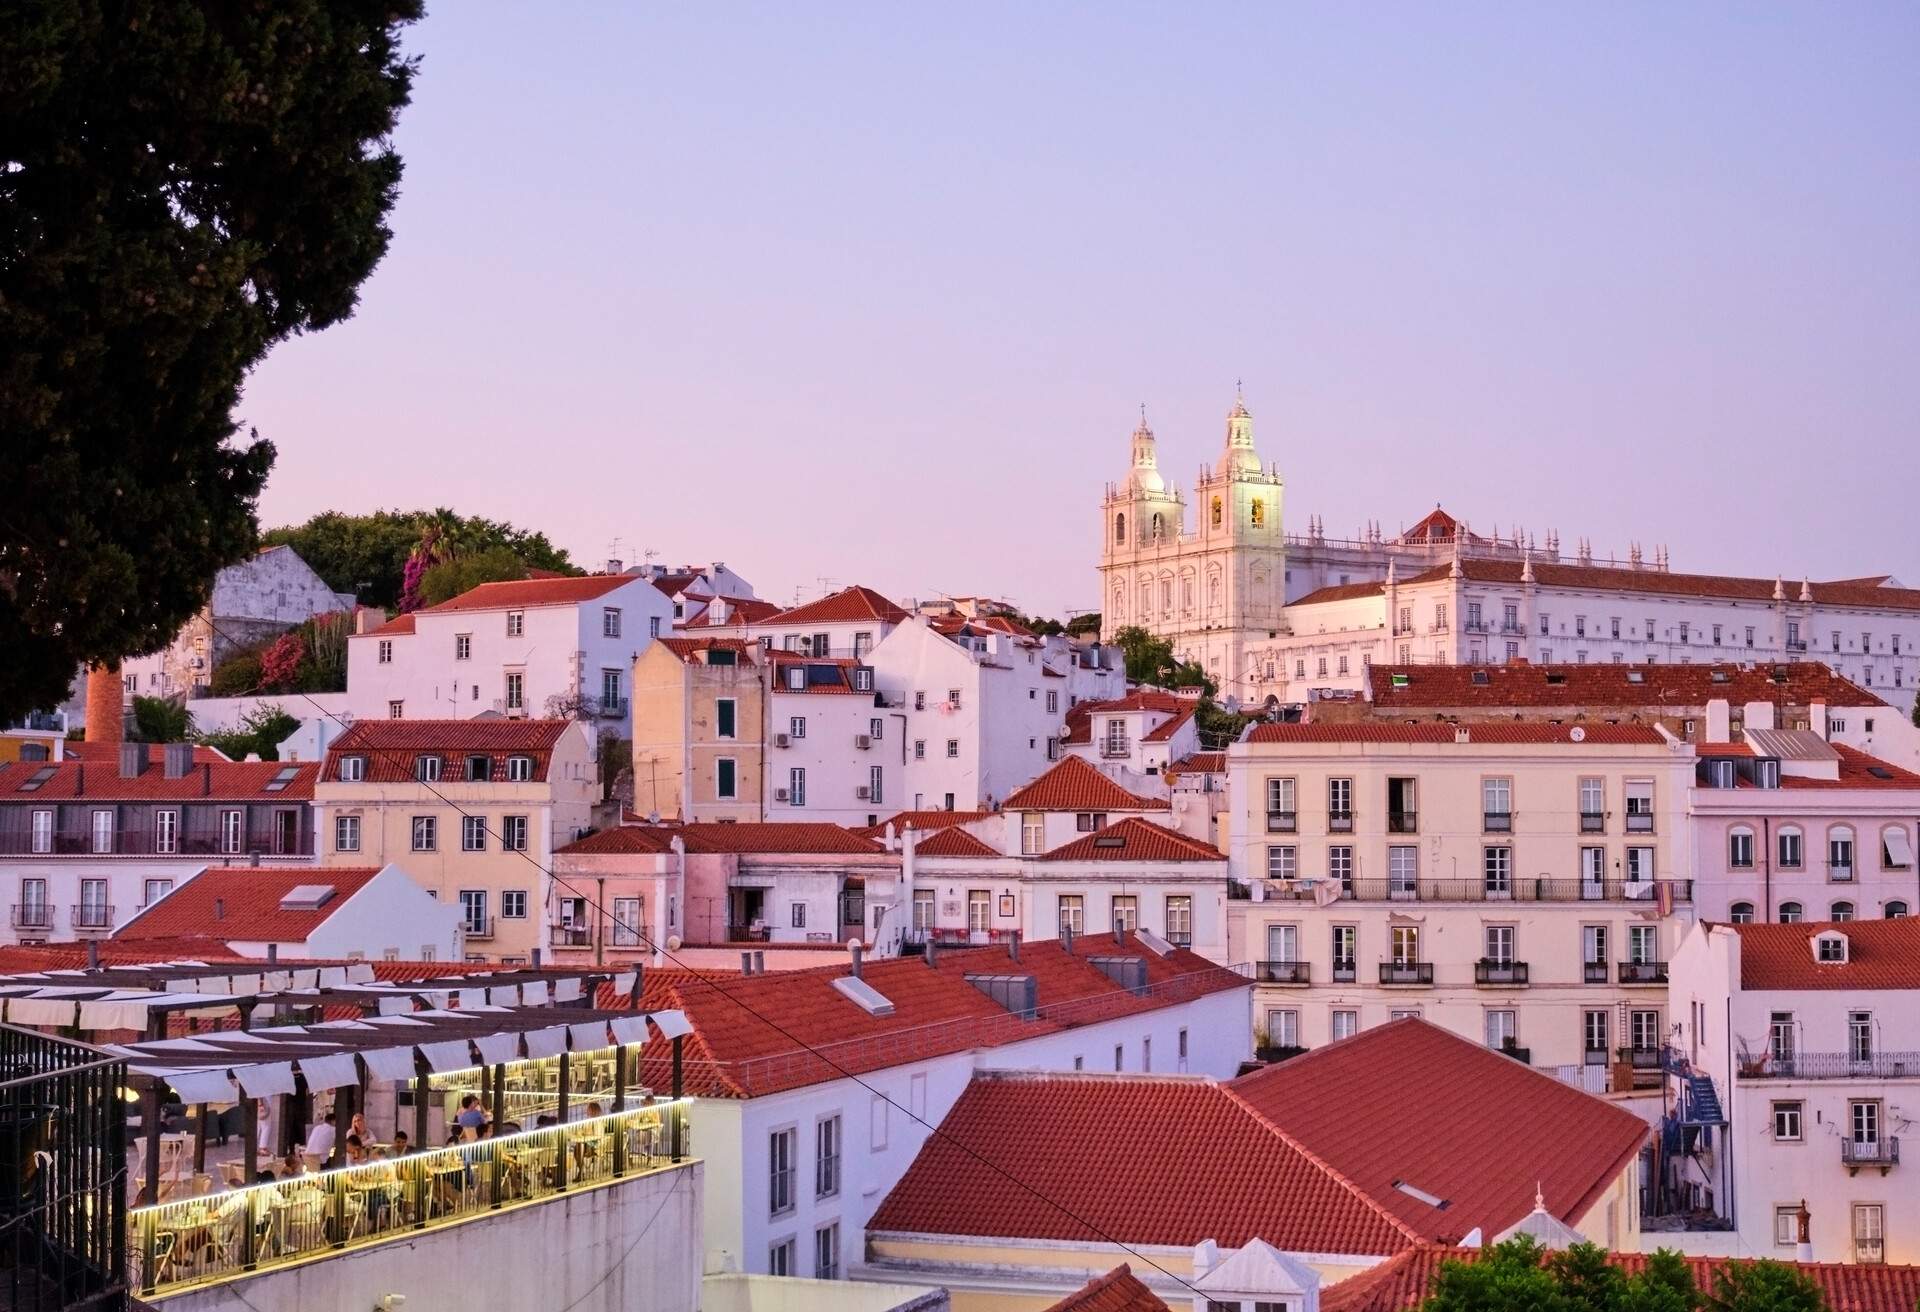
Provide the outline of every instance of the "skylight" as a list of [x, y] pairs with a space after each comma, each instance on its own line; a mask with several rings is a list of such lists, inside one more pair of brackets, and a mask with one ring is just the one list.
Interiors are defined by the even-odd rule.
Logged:
[[288, 765], [282, 767], [264, 787], [262, 791], [271, 792], [283, 791], [299, 775], [299, 767], [295, 765]]
[[1631, 669], [1626, 672], [1627, 681], [1631, 684], [1643, 684], [1645, 680], [1644, 672], [1639, 670]]
[[55, 772], [56, 767], [52, 765], [45, 765], [38, 768], [20, 787], [17, 791], [24, 792], [37, 791], [50, 779]]
[[1436, 1209], [1443, 1210], [1449, 1206], [1449, 1202], [1403, 1180], [1395, 1179], [1392, 1187], [1405, 1194]]

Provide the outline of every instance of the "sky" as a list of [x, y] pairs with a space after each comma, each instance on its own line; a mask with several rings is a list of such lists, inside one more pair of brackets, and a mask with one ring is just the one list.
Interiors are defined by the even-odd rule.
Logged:
[[1474, 527], [1591, 537], [1600, 554], [1666, 543], [1675, 569], [1821, 578], [1892, 572], [1920, 587], [1920, 78], [1920, 5], [1313, 5], [514, 5], [444, 0], [405, 39], [422, 70], [394, 142], [406, 162], [391, 248], [349, 322], [280, 345], [251, 378], [239, 414], [279, 447], [261, 522], [294, 522], [318, 511], [445, 505], [543, 530], [580, 560], [723, 561], [775, 601], [865, 582], [903, 601], [948, 593], [1004, 596], [1041, 615], [1096, 606], [1103, 485], [1126, 474], [1129, 436], [1144, 402], [1168, 479], [1187, 485], [1218, 452], [1239, 379], [1262, 454], [1286, 477], [1285, 526], [1398, 530], [1439, 502]]

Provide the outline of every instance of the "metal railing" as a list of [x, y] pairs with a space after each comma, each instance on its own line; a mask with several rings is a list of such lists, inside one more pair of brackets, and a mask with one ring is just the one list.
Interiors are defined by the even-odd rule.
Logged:
[[1483, 813], [1483, 831], [1489, 833], [1512, 833], [1513, 812], [1509, 811], [1488, 811]]
[[314, 842], [312, 833], [299, 834], [290, 842], [278, 841], [271, 831], [252, 834], [236, 848], [216, 834], [175, 832], [164, 840], [156, 831], [143, 829], [119, 829], [108, 842], [96, 843], [93, 833], [66, 831], [36, 837], [30, 831], [0, 833], [0, 856], [164, 856], [289, 857], [314, 855]]
[[1379, 982], [1384, 985], [1432, 985], [1434, 976], [1434, 968], [1432, 962], [1403, 962], [1381, 961], [1379, 969]]
[[1354, 812], [1350, 810], [1329, 810], [1327, 823], [1330, 832], [1353, 832], [1355, 823]]
[[1525, 985], [1529, 983], [1529, 964], [1521, 961], [1501, 961], [1483, 959], [1475, 963], [1475, 983], [1482, 985]]
[[1267, 832], [1293, 833], [1297, 828], [1297, 813], [1293, 811], [1267, 811]]
[[495, 925], [493, 916], [468, 914], [463, 921], [464, 936], [469, 940], [477, 941], [492, 940], [495, 935]]
[[1391, 811], [1388, 815], [1388, 832], [1396, 834], [1408, 834], [1417, 832], [1417, 811]]
[[1830, 882], [1852, 882], [1854, 878], [1854, 866], [1851, 862], [1847, 863], [1841, 863], [1827, 862], [1828, 878]]
[[1336, 958], [1331, 965], [1330, 976], [1333, 983], [1352, 983], [1357, 981], [1357, 962], [1349, 958]]
[[1900, 1158], [1900, 1139], [1896, 1136], [1870, 1141], [1859, 1141], [1849, 1138], [1841, 1138], [1841, 1162], [1850, 1167], [1868, 1166], [1884, 1168], [1899, 1164]]
[[1766, 1053], [1751, 1057], [1742, 1057], [1738, 1064], [1740, 1077], [1750, 1079], [1789, 1079], [1920, 1078], [1920, 1051], [1882, 1051], [1868, 1054], [1849, 1052], [1816, 1052]]
[[592, 946], [592, 927], [585, 925], [562, 923], [549, 926], [549, 944], [557, 948], [584, 948]]
[[1643, 985], [1664, 984], [1668, 983], [1668, 964], [1663, 961], [1620, 961], [1618, 965], [1618, 983], [1625, 985]]
[[110, 931], [114, 925], [114, 908], [109, 905], [84, 901], [71, 907], [70, 919], [72, 927], [77, 931]]
[[1131, 753], [1131, 746], [1129, 741], [1124, 739], [1103, 738], [1101, 742], [1100, 754], [1105, 759], [1113, 759], [1129, 757]]
[[[1669, 889], [1676, 905], [1692, 902], [1692, 880], [1636, 881], [1538, 877], [1511, 879], [1504, 887], [1481, 879], [1353, 879], [1340, 881], [1342, 898], [1355, 901], [1508, 902], [1657, 901], [1662, 888]], [[1272, 900], [1315, 900], [1315, 887], [1328, 881], [1318, 880], [1266, 881], [1267, 897]]]
[[28, 1312], [57, 1309], [120, 1312], [128, 1306], [125, 1235], [126, 1105], [120, 1094], [125, 1080], [125, 1062], [98, 1049], [12, 1026], [0, 1026], [0, 1158], [9, 1164], [9, 1195], [4, 1211], [6, 1261], [0, 1265], [0, 1307]]
[[1606, 813], [1582, 811], [1579, 816], [1579, 831], [1583, 833], [1600, 833], [1605, 831]]
[[1606, 961], [1588, 961], [1583, 963], [1583, 982], [1587, 984], [1604, 984], [1609, 982], [1610, 971]]
[[1626, 816], [1626, 833], [1654, 833], [1654, 815], [1650, 812], [1635, 812], [1629, 811]]
[[11, 909], [11, 926], [16, 929], [50, 929], [54, 918], [54, 908], [48, 903], [28, 903], [26, 904], [14, 904]]
[[1254, 980], [1264, 983], [1298, 985], [1310, 983], [1310, 972], [1308, 963], [1304, 961], [1269, 960], [1254, 962]]
[[669, 1118], [680, 1119], [683, 1148], [687, 1126], [684, 1103], [664, 1103], [475, 1142], [135, 1209], [126, 1216], [135, 1288], [148, 1297], [194, 1285], [302, 1263], [416, 1231], [467, 1222], [508, 1206], [540, 1201], [624, 1178], [685, 1166], [665, 1155]]

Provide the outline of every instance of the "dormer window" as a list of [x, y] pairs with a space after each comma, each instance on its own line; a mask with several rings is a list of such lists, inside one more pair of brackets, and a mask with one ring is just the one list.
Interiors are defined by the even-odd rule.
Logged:
[[804, 691], [807, 685], [807, 676], [805, 667], [796, 663], [788, 666], [786, 672], [786, 685], [789, 690], [798, 691]]
[[483, 754], [476, 754], [467, 756], [466, 769], [466, 779], [471, 782], [487, 781], [491, 774], [491, 758]]
[[852, 672], [853, 686], [857, 692], [871, 692], [873, 688], [873, 677], [874, 673], [871, 667], [861, 666], [855, 666]]
[[365, 780], [367, 760], [365, 756], [354, 755], [343, 757], [340, 762], [339, 777], [342, 782], [359, 782]]
[[1711, 759], [1707, 763], [1709, 786], [1718, 789], [1730, 789], [1736, 786], [1736, 764], [1730, 759]]
[[1828, 932], [1816, 936], [1814, 940], [1815, 958], [1817, 962], [1824, 964], [1842, 964], [1847, 962], [1849, 943], [1846, 935], [1836, 932]]
[[440, 757], [432, 755], [422, 755], [416, 757], [414, 774], [417, 780], [430, 783], [439, 781], [442, 773], [442, 761]]
[[1780, 764], [1778, 760], [1761, 758], [1754, 762], [1754, 784], [1761, 788], [1776, 789], [1780, 788]]
[[508, 782], [527, 782], [533, 779], [533, 757], [522, 754], [509, 756], [506, 762], [506, 778]]

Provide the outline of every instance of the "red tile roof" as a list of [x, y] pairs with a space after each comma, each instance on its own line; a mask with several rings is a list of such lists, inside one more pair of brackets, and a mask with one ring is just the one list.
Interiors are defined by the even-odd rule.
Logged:
[[[1287, 1251], [1387, 1255], [1413, 1245], [1421, 1237], [1231, 1090], [1211, 1080], [1173, 1076], [977, 1074], [870, 1221], [869, 1230], [1085, 1243], [1102, 1241], [1185, 1246], [1210, 1238], [1229, 1248], [1259, 1238]], [[1117, 1127], [1127, 1127], [1125, 1151], [1103, 1151]], [[1206, 1181], [1204, 1188], [1172, 1187], [1178, 1181]]]
[[[0, 798], [17, 802], [40, 801], [310, 801], [319, 771], [318, 763], [226, 762], [197, 763], [183, 776], [166, 779], [157, 748], [147, 768], [137, 777], [121, 778], [116, 761], [81, 761], [0, 763]], [[284, 769], [294, 772], [282, 788], [267, 790]], [[51, 765], [51, 772], [38, 787], [27, 787], [39, 771]]]
[[[1776, 579], [1677, 573], [1615, 567], [1570, 565], [1533, 562], [1535, 581], [1544, 587], [1772, 602]], [[1895, 588], [1845, 581], [1810, 584], [1813, 601], [1821, 606], [1908, 610], [1920, 609], [1920, 590]], [[1469, 558], [1462, 563], [1465, 577], [1472, 581], [1519, 586], [1523, 565], [1522, 561]], [[1402, 582], [1421, 583], [1448, 577], [1450, 565], [1433, 568]], [[1798, 600], [1800, 584], [1782, 581], [1788, 599]]]
[[[91, 764], [98, 763], [117, 771], [120, 743], [97, 744], [79, 740], [67, 740], [63, 748], [63, 759], [67, 761], [83, 761]], [[211, 746], [196, 745], [193, 750], [194, 765], [208, 764], [219, 765], [229, 763], [231, 759]], [[149, 750], [157, 762], [163, 748], [154, 744]]]
[[1225, 861], [1226, 855], [1207, 843], [1138, 817], [1128, 817], [1092, 833], [1087, 834], [1043, 854], [1039, 859], [1045, 861], [1141, 861], [1160, 862]]
[[706, 823], [687, 823], [679, 827], [689, 851], [707, 853], [768, 854], [802, 853], [835, 854], [877, 854], [885, 851], [881, 845], [849, 828], [824, 822]]
[[1091, 743], [1091, 717], [1097, 714], [1120, 713], [1145, 710], [1161, 712], [1170, 715], [1191, 714], [1196, 703], [1174, 694], [1150, 689], [1141, 689], [1119, 698], [1082, 701], [1069, 708], [1064, 717], [1068, 732], [1064, 740], [1070, 744]]
[[1171, 762], [1162, 770], [1163, 777], [1171, 781], [1182, 775], [1192, 773], [1224, 773], [1227, 769], [1227, 753], [1223, 751], [1205, 751], [1194, 753], [1177, 761]]
[[787, 625], [873, 621], [896, 624], [908, 619], [908, 612], [871, 588], [855, 585], [815, 600], [781, 611], [761, 623], [771, 625]]
[[1189, 702], [1184, 708], [1141, 736], [1140, 741], [1144, 743], [1155, 743], [1169, 741], [1185, 725], [1191, 720], [1197, 711], [1197, 704]]
[[[301, 943], [380, 872], [373, 867], [210, 867], [135, 917], [113, 934], [114, 941], [175, 938], [186, 935], [211, 935], [229, 941]], [[316, 910], [282, 910], [279, 903], [288, 893], [303, 886], [332, 886], [335, 896]]]
[[[1751, 990], [1920, 990], [1920, 919], [1905, 917], [1894, 919], [1856, 920], [1843, 922], [1743, 923], [1726, 926], [1739, 934], [1741, 951], [1741, 988]], [[1812, 940], [1827, 930], [1846, 934], [1849, 960], [1843, 963], [1817, 963]], [[1878, 842], [1876, 835], [1862, 835], [1869, 841]]]
[[[805, 656], [795, 652], [776, 650], [768, 653], [775, 668], [771, 691], [776, 694], [795, 695], [850, 695], [871, 696], [871, 689], [863, 694], [853, 687], [851, 671], [862, 662], [849, 658], [832, 658]], [[790, 687], [788, 670], [797, 665], [806, 668], [805, 683], [801, 688]]]
[[558, 849], [556, 855], [664, 854], [670, 851], [671, 838], [679, 831], [673, 826], [628, 823], [589, 834]]
[[1374, 665], [1369, 675], [1373, 705], [1380, 712], [1453, 709], [1600, 708], [1616, 709], [1703, 708], [1708, 700], [1725, 699], [1737, 707], [1756, 701], [1803, 707], [1817, 700], [1832, 706], [1884, 706], [1881, 699], [1815, 661], [1785, 663], [1635, 664]]
[[1042, 1312], [1172, 1312], [1168, 1305], [1132, 1274], [1127, 1264], [1122, 1264], [1104, 1275], [1097, 1277], [1072, 1294], [1047, 1308]]
[[[172, 938], [157, 937], [127, 942], [111, 939], [97, 943], [101, 965], [147, 965], [186, 960], [206, 962], [248, 960], [223, 941], [196, 934]], [[88, 964], [89, 944], [77, 943], [0, 946], [0, 973], [8, 974], [85, 968]]]
[[1067, 756], [1006, 798], [1002, 810], [1119, 811], [1168, 809], [1168, 801], [1139, 796], [1127, 790], [1080, 757]]
[[1755, 755], [1753, 748], [1745, 742], [1695, 742], [1696, 756], [1703, 759], [1714, 757], [1751, 757]]
[[[1537, 1186], [1556, 1215], [1571, 1225], [1579, 1220], [1635, 1158], [1649, 1130], [1641, 1118], [1421, 1019], [1388, 1023], [1237, 1079], [1229, 1086], [1427, 1240], [1455, 1243], [1477, 1226], [1488, 1236], [1503, 1231], [1532, 1210]], [[1395, 1186], [1402, 1183], [1447, 1200], [1442, 1211]]]
[[638, 576], [625, 574], [603, 575], [541, 578], [483, 583], [443, 603], [423, 610], [428, 614], [487, 609], [524, 609], [548, 606], [572, 605], [596, 599], [637, 580]]
[[[1214, 993], [1250, 987], [1247, 979], [1181, 948], [1160, 956], [1128, 936], [1116, 945], [1108, 935], [1081, 937], [1070, 954], [1055, 940], [1025, 943], [1017, 964], [1002, 946], [941, 950], [931, 968], [921, 956], [866, 961], [862, 980], [895, 1004], [893, 1015], [873, 1016], [834, 987], [833, 980], [850, 973], [847, 963], [744, 977], [728, 974], [646, 970], [642, 1003], [648, 1009], [681, 1008], [696, 1027], [688, 1040], [687, 1088], [698, 1095], [722, 1097], [759, 1096], [954, 1052], [993, 1046], [1158, 1009]], [[1029, 1020], [1010, 1012], [965, 979], [978, 974], [1028, 974], [1037, 982], [1038, 1014]], [[1148, 990], [1140, 995], [1118, 988], [1089, 958], [1098, 955], [1128, 955], [1145, 960]], [[655, 1039], [643, 1053], [648, 1083], [666, 1088], [671, 1045]]]
[[[689, 629], [760, 623], [781, 612], [779, 604], [755, 598], [721, 597], [703, 608], [699, 614], [686, 621], [684, 627]], [[726, 619], [715, 618], [714, 611], [723, 602], [727, 612]]]
[[964, 811], [942, 810], [904, 810], [895, 813], [878, 824], [862, 828], [859, 832], [869, 837], [878, 838], [882, 836], [890, 824], [897, 833], [909, 825], [922, 830], [941, 829], [983, 820], [996, 813], [983, 810]]
[[[1445, 1261], [1474, 1262], [1485, 1250], [1427, 1246], [1408, 1250], [1370, 1269], [1322, 1290], [1320, 1312], [1414, 1312], [1430, 1294], [1434, 1278]], [[1920, 1301], [1920, 1266], [1787, 1263], [1819, 1286], [1831, 1312], [1910, 1312]], [[1685, 1257], [1696, 1290], [1713, 1292], [1720, 1270], [1731, 1265], [1745, 1265], [1741, 1260], [1706, 1257]], [[1631, 1276], [1645, 1268], [1647, 1253], [1608, 1253], [1605, 1260]]]
[[415, 611], [395, 616], [363, 632], [348, 634], [349, 638], [362, 638], [376, 636], [388, 638], [416, 633], [417, 620]]
[[1668, 741], [1650, 725], [1587, 723], [1576, 725], [1513, 721], [1454, 723], [1428, 722], [1409, 724], [1381, 721], [1255, 724], [1245, 740], [1254, 743], [1289, 744], [1333, 743], [1342, 744], [1453, 744], [1464, 734], [1470, 744], [1526, 745], [1581, 742], [1588, 746], [1625, 746], [1662, 745]]
[[1790, 789], [1817, 788], [1857, 788], [1909, 790], [1920, 789], [1920, 775], [1846, 745], [1837, 743], [1829, 743], [1839, 757], [1838, 777], [1834, 779], [1815, 778], [1783, 773], [1780, 786]]
[[546, 780], [554, 747], [576, 722], [563, 719], [508, 719], [487, 717], [458, 720], [369, 719], [356, 722], [331, 744], [326, 757], [323, 779], [338, 783], [343, 757], [366, 757], [365, 777], [368, 782], [412, 782], [419, 756], [441, 756], [441, 782], [459, 782], [464, 779], [468, 756], [490, 756], [490, 779], [504, 781], [508, 756], [532, 756], [534, 780]]
[[928, 837], [916, 840], [915, 856], [930, 857], [994, 858], [1003, 855], [984, 841], [957, 825], [932, 832]]
[[762, 651], [761, 645], [755, 641], [736, 638], [706, 637], [700, 638], [662, 637], [655, 640], [656, 644], [685, 663], [694, 653], [721, 650], [734, 652], [738, 664], [753, 664]]
[[1385, 591], [1381, 582], [1361, 582], [1341, 585], [1332, 585], [1312, 591], [1287, 605], [1291, 607], [1343, 601], [1380, 595]]

